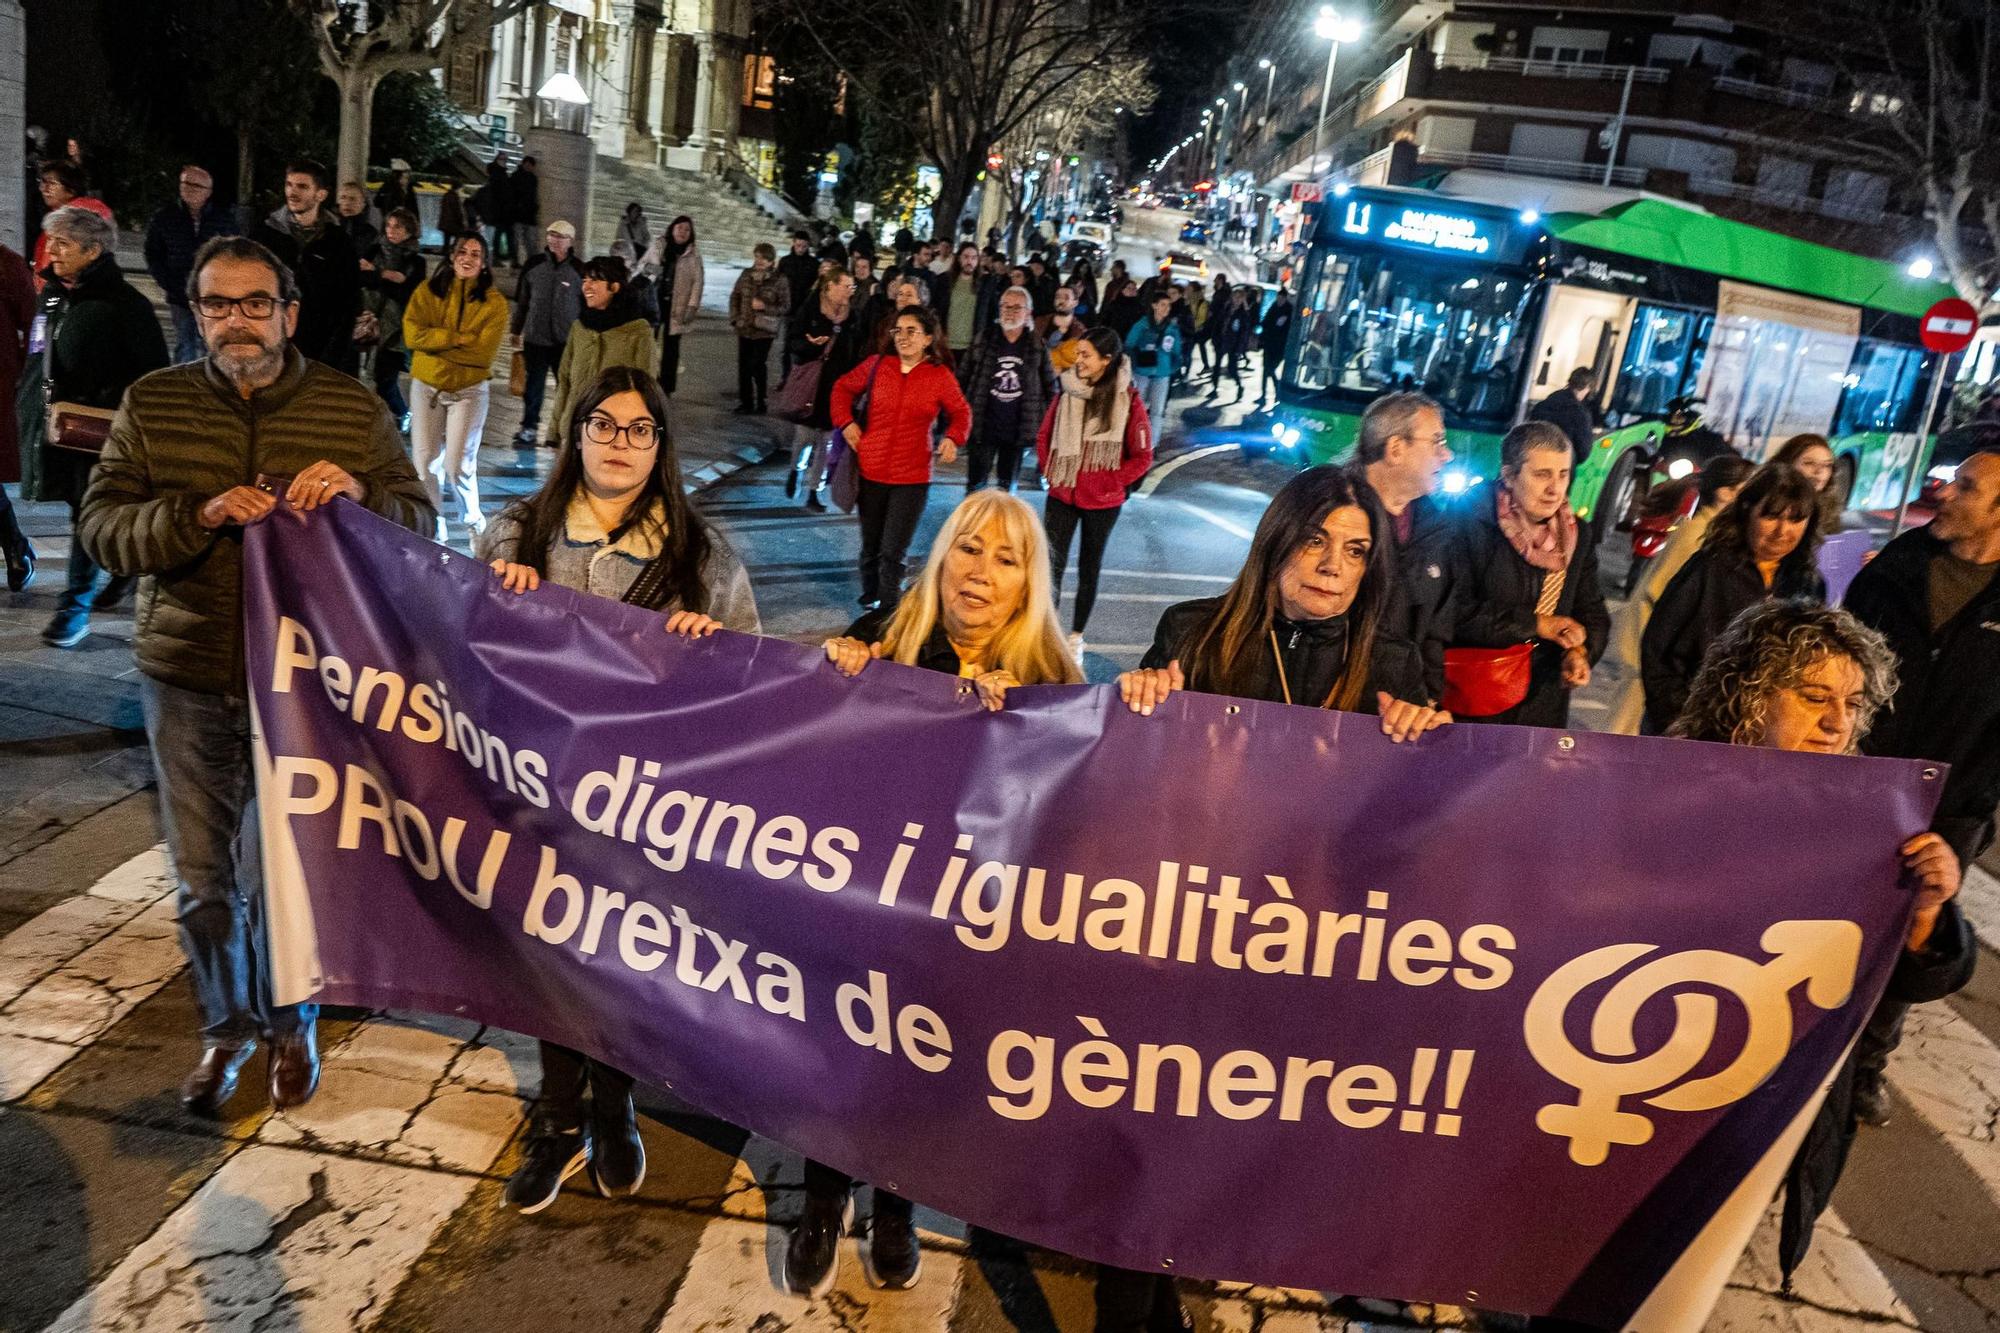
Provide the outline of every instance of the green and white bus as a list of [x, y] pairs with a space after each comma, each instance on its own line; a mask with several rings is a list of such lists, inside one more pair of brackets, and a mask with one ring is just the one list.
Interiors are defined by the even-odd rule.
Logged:
[[1387, 390], [1418, 389], [1442, 403], [1457, 459], [1444, 482], [1454, 492], [1496, 473], [1500, 437], [1581, 366], [1597, 372], [1592, 407], [1604, 425], [1575, 477], [1571, 500], [1580, 515], [1618, 514], [1635, 473], [1661, 441], [1670, 399], [1700, 396], [1704, 421], [1747, 457], [1759, 460], [1795, 433], [1816, 432], [1832, 440], [1847, 503], [1870, 509], [1894, 507], [1900, 477], [1920, 487], [1918, 420], [1940, 359], [1918, 345], [1918, 318], [1952, 291], [1943, 283], [1912, 278], [1899, 266], [1791, 238], [1661, 200], [1640, 197], [1596, 213], [1536, 212], [1407, 187], [1340, 187], [1310, 210], [1292, 348], [1270, 430], [1272, 447], [1304, 464], [1347, 458], [1365, 405]]

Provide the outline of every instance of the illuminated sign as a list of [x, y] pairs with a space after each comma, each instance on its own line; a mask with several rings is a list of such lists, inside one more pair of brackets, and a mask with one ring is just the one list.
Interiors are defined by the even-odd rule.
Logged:
[[1499, 224], [1480, 217], [1421, 208], [1395, 206], [1378, 201], [1351, 199], [1345, 203], [1340, 229], [1347, 236], [1392, 243], [1419, 250], [1484, 257], [1502, 242]]

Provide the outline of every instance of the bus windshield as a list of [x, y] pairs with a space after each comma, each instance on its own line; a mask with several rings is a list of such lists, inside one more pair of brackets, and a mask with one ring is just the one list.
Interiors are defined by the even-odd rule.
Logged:
[[1294, 383], [1304, 391], [1336, 390], [1368, 397], [1392, 389], [1420, 389], [1456, 416], [1504, 421], [1515, 409], [1527, 342], [1526, 328], [1531, 281], [1490, 267], [1444, 265], [1404, 256], [1327, 250], [1315, 255], [1316, 269], [1309, 272]]

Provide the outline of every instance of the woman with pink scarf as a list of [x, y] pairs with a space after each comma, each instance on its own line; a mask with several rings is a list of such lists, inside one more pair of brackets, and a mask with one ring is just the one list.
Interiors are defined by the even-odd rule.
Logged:
[[[1571, 444], [1558, 428], [1542, 421], [1516, 426], [1503, 440], [1500, 478], [1468, 494], [1453, 543], [1454, 594], [1448, 618], [1450, 650], [1495, 650], [1527, 645], [1530, 666], [1525, 697], [1502, 710], [1480, 715], [1454, 711], [1459, 720], [1561, 728], [1568, 725], [1570, 691], [1586, 685], [1608, 642], [1609, 624], [1594, 549], [1584, 538], [1568, 500], [1572, 466]], [[1461, 654], [1447, 652], [1447, 680], [1452, 680]]]

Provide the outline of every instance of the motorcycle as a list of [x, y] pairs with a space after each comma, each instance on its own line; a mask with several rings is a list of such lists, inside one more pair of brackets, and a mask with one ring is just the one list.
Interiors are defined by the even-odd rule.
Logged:
[[1675, 479], [1649, 484], [1643, 493], [1637, 519], [1631, 524], [1632, 544], [1631, 557], [1623, 585], [1622, 596], [1628, 599], [1633, 595], [1650, 561], [1663, 550], [1674, 530], [1697, 510], [1700, 498], [1699, 474], [1689, 474]]

